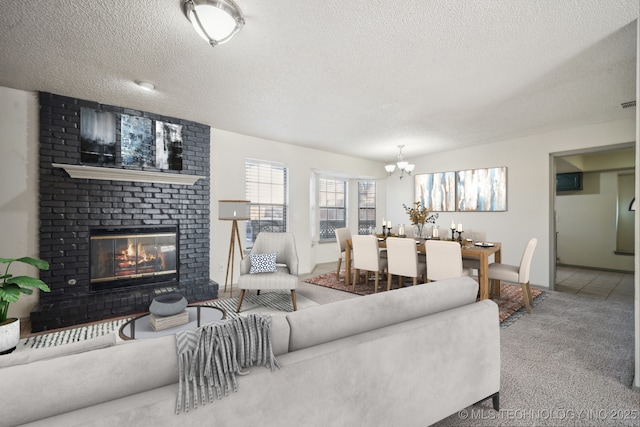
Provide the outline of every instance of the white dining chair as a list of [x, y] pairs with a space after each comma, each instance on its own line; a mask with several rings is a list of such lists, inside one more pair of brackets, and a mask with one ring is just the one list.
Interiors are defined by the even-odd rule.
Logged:
[[[338, 228], [334, 230], [335, 232], [336, 239], [338, 251], [338, 262], [337, 266], [336, 277], [339, 278], [342, 261], [345, 256], [346, 244], [347, 240], [351, 240], [352, 236], [349, 228]], [[350, 274], [350, 272], [345, 272], [345, 274]]]
[[[480, 260], [476, 258], [469, 258], [463, 257], [463, 266], [465, 269], [469, 269], [477, 273], [480, 268]], [[485, 231], [480, 231], [474, 230], [471, 232], [471, 236], [466, 236], [471, 238], [473, 242], [486, 242], [487, 235]]]
[[425, 244], [427, 281], [435, 281], [471, 275], [471, 269], [463, 268], [463, 263], [460, 242], [452, 241], [427, 240]]
[[523, 298], [527, 312], [531, 314], [531, 306], [533, 302], [529, 280], [530, 280], [530, 274], [532, 259], [537, 243], [537, 238], [531, 238], [528, 243], [523, 253], [520, 264], [518, 266], [499, 263], [491, 263], [488, 267], [488, 278], [491, 280], [498, 280], [515, 284], [520, 284], [522, 289]]
[[352, 239], [353, 269], [354, 267], [353, 284], [353, 291], [355, 291], [355, 287], [360, 275], [360, 271], [364, 269], [368, 282], [369, 273], [374, 273], [375, 280], [374, 289], [374, 293], [378, 292], [379, 279], [380, 275], [387, 267], [387, 259], [380, 256], [380, 252], [377, 237], [370, 235], [354, 235]]
[[406, 238], [390, 237], [386, 239], [387, 257], [388, 264], [387, 269], [388, 276], [387, 281], [387, 290], [391, 289], [393, 275], [399, 276], [399, 286], [401, 289], [404, 277], [411, 277], [413, 280], [413, 285], [417, 285], [417, 277], [425, 278], [426, 274], [426, 260], [422, 257], [418, 257], [418, 253], [415, 240], [411, 238]]

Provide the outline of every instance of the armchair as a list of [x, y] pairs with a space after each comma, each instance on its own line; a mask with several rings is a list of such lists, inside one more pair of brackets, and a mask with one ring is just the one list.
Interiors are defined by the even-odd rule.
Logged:
[[260, 290], [286, 289], [291, 291], [293, 311], [297, 311], [295, 290], [298, 284], [298, 259], [294, 236], [292, 233], [259, 232], [249, 255], [243, 258], [240, 265], [239, 287], [241, 291], [236, 312], [240, 312], [245, 290], [257, 290], [259, 295]]

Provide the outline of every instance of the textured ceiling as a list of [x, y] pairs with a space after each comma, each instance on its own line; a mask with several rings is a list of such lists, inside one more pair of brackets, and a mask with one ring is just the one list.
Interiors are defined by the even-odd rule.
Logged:
[[[401, 143], [407, 158], [439, 151], [634, 116], [635, 108], [621, 109], [620, 103], [635, 99], [636, 35], [638, 0], [334, 0], [312, 1], [290, 0], [236, 0], [245, 15], [246, 25], [229, 43], [213, 48], [199, 38], [181, 11], [182, 0], [27, 0], [2, 2], [0, 9], [0, 86], [33, 91], [45, 91], [202, 122], [218, 129], [383, 161], [393, 160]], [[134, 85], [134, 79], [153, 82], [158, 90], [148, 93]]]

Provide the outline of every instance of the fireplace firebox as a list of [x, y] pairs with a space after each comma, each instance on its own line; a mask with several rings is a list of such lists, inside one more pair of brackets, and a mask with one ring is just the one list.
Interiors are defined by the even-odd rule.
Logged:
[[90, 235], [90, 283], [92, 291], [97, 291], [131, 286], [153, 284], [170, 284], [178, 282], [178, 229], [174, 226], [166, 227], [128, 227], [92, 229]]

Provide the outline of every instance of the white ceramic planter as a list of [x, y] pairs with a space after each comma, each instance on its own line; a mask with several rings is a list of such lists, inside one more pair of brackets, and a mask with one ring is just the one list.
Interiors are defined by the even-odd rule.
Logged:
[[0, 324], [0, 354], [10, 353], [16, 347], [19, 342], [20, 338], [20, 323], [19, 319], [15, 318], [10, 318], [4, 323]]

